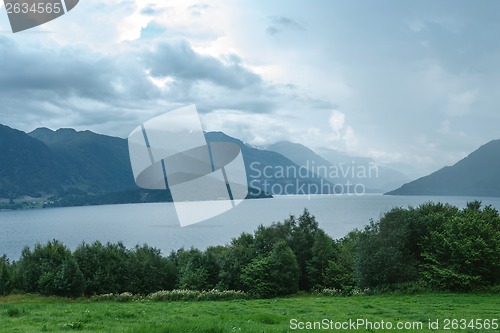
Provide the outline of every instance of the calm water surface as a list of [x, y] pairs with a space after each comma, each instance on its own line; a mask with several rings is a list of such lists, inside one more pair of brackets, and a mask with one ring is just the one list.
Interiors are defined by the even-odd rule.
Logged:
[[[321, 228], [334, 238], [339, 238], [355, 228], [362, 228], [372, 219], [377, 220], [381, 214], [394, 207], [416, 206], [429, 201], [449, 203], [461, 207], [475, 198], [459, 197], [420, 197], [369, 195], [362, 196], [287, 196], [261, 200], [247, 200], [231, 211], [201, 223], [181, 228], [178, 223], [172, 203], [150, 204], [137, 204], [83, 207], [60, 208], [0, 212], [0, 254], [5, 254], [12, 259], [18, 259], [24, 246], [32, 247], [36, 243], [56, 239], [60, 240], [72, 249], [76, 248], [82, 241], [91, 242], [98, 240], [102, 242], [116, 242], [121, 241], [128, 247], [146, 243], [162, 250], [163, 254], [167, 254], [172, 250], [193, 246], [202, 249], [212, 245], [224, 245], [243, 232], [252, 232], [261, 224], [266, 225], [283, 220], [291, 214], [298, 215], [306, 208], [315, 216]], [[489, 204], [500, 210], [500, 198], [479, 198], [485, 205]]]

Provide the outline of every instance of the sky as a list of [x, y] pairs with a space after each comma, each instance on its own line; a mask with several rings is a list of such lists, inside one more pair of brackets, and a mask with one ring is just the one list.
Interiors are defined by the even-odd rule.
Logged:
[[55, 129], [66, 127], [123, 137], [144, 121], [175, 108], [196, 104], [206, 131], [222, 131], [255, 146], [263, 146], [284, 140], [301, 143], [311, 148], [326, 147], [371, 158], [380, 163], [410, 165], [421, 175], [453, 164], [490, 140], [500, 139], [500, 36], [500, 1], [424, 0], [363, 1], [357, 0], [222, 0], [202, 1], [180, 0], [82, 0], [73, 10], [58, 19], [26, 31], [12, 34], [4, 7], [0, 6], [0, 123], [25, 131], [41, 127]]

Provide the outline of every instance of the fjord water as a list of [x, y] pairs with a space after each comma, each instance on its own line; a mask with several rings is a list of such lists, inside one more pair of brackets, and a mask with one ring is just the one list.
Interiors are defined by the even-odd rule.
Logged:
[[373, 194], [360, 196], [349, 195], [313, 196], [282, 196], [271, 199], [263, 199], [247, 200], [232, 210], [204, 222], [186, 227], [180, 228], [172, 203], [136, 204], [58, 208], [0, 212], [0, 255], [5, 254], [11, 259], [18, 259], [24, 246], [32, 248], [37, 242], [44, 243], [53, 239], [60, 240], [73, 250], [84, 241], [89, 243], [98, 240], [102, 242], [116, 242], [121, 241], [129, 248], [139, 244], [146, 244], [161, 249], [164, 255], [168, 255], [170, 251], [192, 246], [201, 249], [214, 245], [225, 245], [243, 232], [253, 233], [260, 224], [269, 225], [273, 222], [282, 221], [291, 214], [298, 216], [306, 208], [315, 216], [321, 228], [334, 238], [339, 238], [356, 228], [362, 228], [369, 223], [370, 219], [376, 220], [385, 212], [394, 207], [416, 206], [429, 201], [447, 203], [463, 208], [468, 201], [477, 199], [500, 210], [500, 198], [442, 197], [416, 196], [386, 196]]

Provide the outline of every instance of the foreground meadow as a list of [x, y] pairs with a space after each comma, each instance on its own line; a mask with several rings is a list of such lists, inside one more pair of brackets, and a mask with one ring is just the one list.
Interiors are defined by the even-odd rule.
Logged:
[[[394, 295], [338, 297], [321, 297], [309, 296], [273, 299], [220, 301], [168, 302], [143, 301], [139, 302], [99, 302], [86, 299], [74, 300], [62, 298], [21, 295], [12, 295], [0, 299], [0, 332], [66, 332], [70, 331], [89, 332], [141, 332], [156, 333], [177, 332], [292, 332], [301, 331], [374, 332], [391, 331], [387, 328], [388, 322], [393, 325], [392, 331], [403, 332], [500, 332], [494, 323], [499, 321], [500, 313], [500, 296], [495, 294], [423, 294], [421, 295]], [[345, 329], [335, 330], [333, 326], [325, 327], [321, 330], [306, 330], [308, 322], [332, 321], [341, 323], [359, 320], [364, 320], [367, 326]], [[446, 321], [455, 319], [466, 319], [467, 326], [462, 330], [460, 322]], [[396, 329], [398, 323], [412, 325], [411, 329]], [[439, 322], [435, 329], [429, 329], [429, 320], [433, 323]], [[384, 329], [379, 325], [384, 321]]]

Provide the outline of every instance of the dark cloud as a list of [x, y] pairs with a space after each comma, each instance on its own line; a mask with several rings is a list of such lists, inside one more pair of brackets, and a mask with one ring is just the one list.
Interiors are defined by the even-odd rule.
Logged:
[[225, 63], [213, 57], [199, 54], [195, 52], [187, 42], [182, 41], [175, 43], [164, 43], [160, 44], [152, 51], [146, 52], [143, 56], [144, 60], [152, 75], [156, 77], [172, 77], [179, 80], [185, 80], [193, 82], [200, 81], [207, 81], [217, 85], [233, 89], [242, 89], [251, 85], [258, 84], [262, 82], [259, 76], [242, 66], [239, 58], [226, 58], [231, 62]]
[[14, 95], [36, 95], [42, 93], [47, 93], [62, 98], [77, 96], [83, 98], [101, 100], [113, 100], [124, 95], [139, 98], [147, 98], [152, 97], [157, 93], [154, 85], [150, 83], [137, 65], [125, 55], [113, 58], [84, 49], [66, 48], [55, 50], [39, 48], [35, 49], [22, 48], [12, 41], [0, 38], [0, 47], [1, 61], [9, 66], [4, 66], [0, 72], [0, 95], [6, 97]]
[[306, 29], [300, 24], [294, 20], [291, 19], [287, 17], [281, 16], [272, 16], [274, 17], [270, 17], [271, 25], [267, 27], [266, 32], [271, 35], [273, 36], [285, 31], [288, 30], [305, 31]]
[[30, 130], [37, 126], [65, 127], [86, 124], [101, 126], [107, 123], [121, 122], [138, 118], [136, 112], [161, 96], [161, 92], [148, 78], [142, 65], [136, 61], [134, 54], [122, 54], [114, 57], [98, 53], [84, 47], [72, 48], [25, 47], [7, 38], [0, 37], [0, 61], [4, 64], [0, 73], [0, 102], [2, 106], [0, 110], [1, 122], [25, 130]]
[[[0, 102], [2, 106], [0, 112], [2, 123], [24, 130], [31, 130], [38, 126], [57, 127], [73, 127], [124, 136], [129, 128], [157, 114], [185, 105], [195, 103], [201, 113], [224, 109], [253, 113], [271, 113], [291, 100], [296, 104], [296, 97], [276, 86], [264, 81], [260, 77], [243, 66], [244, 61], [237, 54], [228, 54], [219, 59], [195, 52], [187, 42], [180, 42], [159, 44], [150, 51], [131, 49], [118, 55], [102, 54], [83, 47], [64, 47], [52, 49], [47, 47], [25, 47], [7, 38], [0, 38], [0, 59], [5, 65], [0, 72]], [[151, 78], [161, 79], [165, 77], [173, 78], [163, 87], [155, 85]]]

